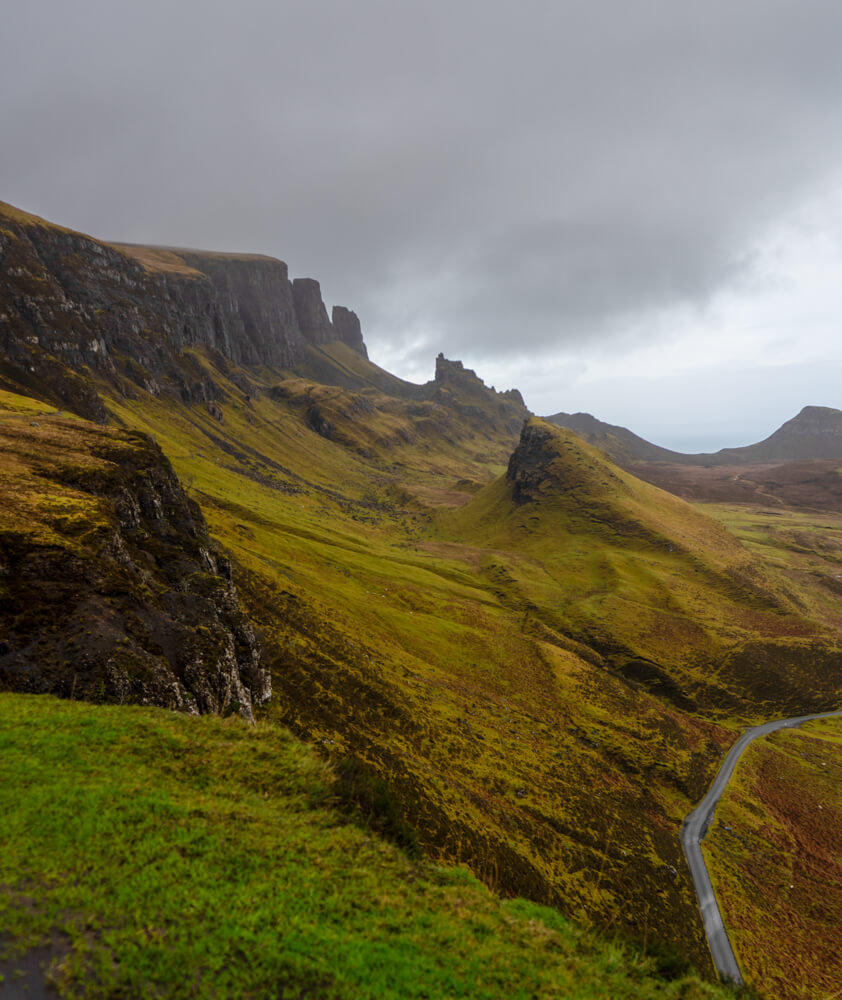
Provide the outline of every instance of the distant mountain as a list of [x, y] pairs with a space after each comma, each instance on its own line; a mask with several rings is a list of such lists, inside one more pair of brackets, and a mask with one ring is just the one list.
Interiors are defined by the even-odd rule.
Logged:
[[653, 461], [684, 462], [690, 457], [658, 446], [644, 439], [622, 426], [608, 424], [587, 413], [578, 412], [574, 414], [560, 413], [544, 418], [549, 422], [572, 431], [589, 443], [597, 447], [622, 466], [644, 461]]
[[662, 448], [649, 442], [623, 427], [602, 422], [589, 414], [581, 413], [572, 414], [560, 413], [545, 418], [550, 422], [573, 431], [590, 443], [600, 448], [620, 465], [627, 466], [643, 462], [670, 462], [688, 465], [727, 465], [842, 458], [842, 411], [830, 407], [805, 406], [800, 412], [765, 439], [755, 444], [736, 448], [722, 449], [715, 453], [685, 454]]
[[842, 411], [833, 408], [816, 406], [805, 406], [800, 413], [785, 423], [766, 439], [756, 444], [737, 449], [725, 449], [708, 458], [722, 459], [723, 464], [737, 464], [749, 461], [755, 462], [842, 458]]

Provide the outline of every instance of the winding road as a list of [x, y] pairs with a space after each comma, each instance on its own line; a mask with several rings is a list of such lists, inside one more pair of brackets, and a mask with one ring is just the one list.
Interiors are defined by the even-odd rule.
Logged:
[[729, 979], [738, 984], [743, 983], [738, 963], [724, 925], [721, 913], [701, 851], [700, 844], [711, 822], [715, 808], [743, 752], [752, 741], [780, 729], [795, 727], [808, 721], [842, 715], [842, 711], [833, 711], [768, 722], [745, 731], [730, 750], [709, 790], [698, 806], [686, 817], [681, 832], [681, 843], [693, 878], [711, 954], [720, 978]]

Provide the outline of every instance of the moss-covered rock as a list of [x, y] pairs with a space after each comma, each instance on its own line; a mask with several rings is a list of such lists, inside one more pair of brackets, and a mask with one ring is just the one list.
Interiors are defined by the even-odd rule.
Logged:
[[257, 641], [252, 626], [240, 610], [228, 562], [213, 549], [200, 509], [184, 492], [168, 461], [153, 441], [140, 433], [108, 430], [83, 422], [50, 415], [31, 417], [6, 412], [0, 422], [0, 637], [0, 687], [17, 691], [52, 692], [66, 697], [162, 705], [191, 712], [238, 712], [251, 719], [253, 705], [267, 701], [271, 690], [268, 672], [261, 666]]

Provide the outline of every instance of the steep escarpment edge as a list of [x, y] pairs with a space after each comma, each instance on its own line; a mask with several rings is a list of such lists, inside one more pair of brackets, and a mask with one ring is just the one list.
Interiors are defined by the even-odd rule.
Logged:
[[364, 357], [366, 352], [358, 317], [351, 311], [338, 306], [329, 320], [318, 281], [304, 277], [290, 281], [286, 263], [269, 257], [111, 244], [59, 227], [0, 203], [0, 357], [0, 374], [9, 386], [36, 393], [47, 385], [54, 400], [91, 419], [104, 420], [105, 412], [92, 387], [79, 377], [87, 370], [120, 375], [152, 391], [164, 378], [189, 396], [195, 390], [179, 356], [190, 347], [207, 347], [235, 365], [293, 367], [307, 347], [341, 340]]

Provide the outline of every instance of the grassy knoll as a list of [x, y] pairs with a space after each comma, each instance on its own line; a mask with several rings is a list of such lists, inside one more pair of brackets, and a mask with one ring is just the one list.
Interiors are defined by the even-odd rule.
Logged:
[[[808, 660], [818, 647], [834, 646], [834, 638], [827, 624], [812, 616], [813, 580], [790, 581], [707, 514], [621, 470], [572, 433], [534, 419], [535, 442], [531, 449], [520, 445], [514, 457], [514, 474], [496, 479], [459, 510], [439, 515], [440, 532], [448, 538], [486, 550], [484, 569], [508, 595], [544, 623], [602, 653], [614, 667], [675, 701], [683, 710], [723, 710], [730, 715], [749, 710], [761, 718], [777, 715], [787, 704], [831, 704], [842, 678], [839, 669], [814, 669]], [[525, 487], [517, 482], [522, 471]]]
[[842, 946], [838, 932], [842, 921], [842, 723], [838, 718], [808, 723], [798, 730], [781, 731], [753, 743], [746, 752], [718, 806], [713, 825], [702, 846], [744, 974], [762, 995], [787, 1000], [837, 997], [842, 979]]
[[353, 825], [335, 809], [329, 769], [309, 750], [273, 724], [250, 727], [238, 719], [193, 718], [153, 709], [86, 705], [39, 696], [0, 695], [0, 920], [0, 967], [7, 986], [30, 987], [46, 979], [64, 997], [425, 997], [716, 998], [731, 994], [691, 977], [664, 982], [642, 956], [570, 924], [552, 910], [521, 901], [502, 901], [465, 872], [414, 861]]

